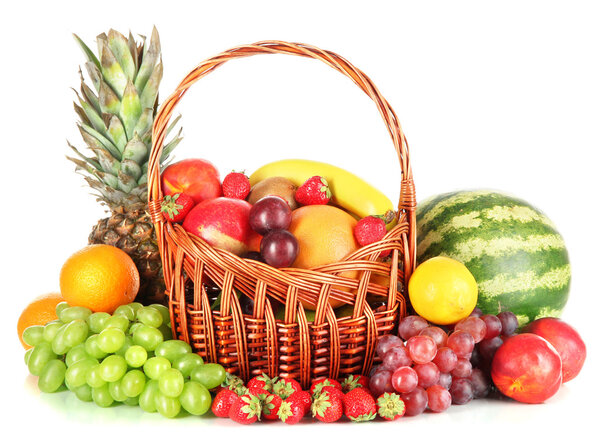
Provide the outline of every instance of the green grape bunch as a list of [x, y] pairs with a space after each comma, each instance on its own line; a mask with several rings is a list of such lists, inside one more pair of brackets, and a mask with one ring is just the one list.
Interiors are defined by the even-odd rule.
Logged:
[[57, 320], [48, 323], [44, 326], [30, 326], [23, 333], [23, 340], [33, 347], [25, 352], [25, 362], [31, 375], [38, 376], [38, 388], [46, 394], [70, 389], [81, 401], [93, 402], [102, 407], [110, 407], [119, 403], [140, 407], [146, 412], [156, 412], [170, 419], [183, 412], [195, 415], [203, 415], [210, 409], [212, 401], [210, 390], [221, 386], [226, 377], [225, 369], [220, 364], [205, 364], [201, 356], [193, 352], [190, 345], [182, 341], [172, 339], [169, 309], [161, 304], [153, 304], [146, 306], [136, 302], [118, 307], [112, 315], [104, 312], [93, 312], [86, 308], [74, 306], [61, 302], [56, 307]]

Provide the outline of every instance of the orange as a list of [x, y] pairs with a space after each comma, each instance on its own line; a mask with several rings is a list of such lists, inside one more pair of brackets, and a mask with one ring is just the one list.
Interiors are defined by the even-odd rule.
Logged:
[[22, 336], [23, 332], [27, 327], [35, 325], [44, 325], [50, 322], [58, 319], [55, 310], [57, 304], [64, 301], [60, 293], [54, 292], [39, 296], [26, 307], [21, 314], [18, 320], [17, 327], [19, 339], [23, 346], [27, 349], [32, 347], [24, 342]]
[[60, 273], [60, 287], [62, 295], [69, 305], [86, 307], [95, 312], [105, 312], [112, 313], [118, 306], [131, 303], [137, 295], [140, 283], [139, 274], [133, 260], [123, 251], [115, 247], [107, 245], [90, 245], [71, 255], [64, 264]]
[[[298, 255], [292, 267], [308, 269], [338, 262], [359, 248], [354, 236], [354, 228], [357, 222], [355, 218], [343, 210], [329, 205], [309, 205], [298, 208], [292, 212], [292, 221], [288, 230], [297, 238], [299, 247]], [[340, 275], [351, 278], [357, 278], [357, 272], [347, 272]], [[330, 299], [331, 306], [335, 308], [344, 303]], [[316, 309], [310, 305], [306, 305], [307, 309]]]

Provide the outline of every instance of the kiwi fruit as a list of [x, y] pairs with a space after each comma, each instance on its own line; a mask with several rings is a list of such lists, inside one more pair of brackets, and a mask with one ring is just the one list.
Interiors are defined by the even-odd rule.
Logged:
[[289, 179], [282, 177], [269, 177], [257, 183], [253, 186], [247, 199], [250, 204], [254, 204], [259, 200], [267, 196], [278, 196], [284, 199], [288, 204], [292, 210], [296, 209], [298, 206], [294, 196], [297, 188]]

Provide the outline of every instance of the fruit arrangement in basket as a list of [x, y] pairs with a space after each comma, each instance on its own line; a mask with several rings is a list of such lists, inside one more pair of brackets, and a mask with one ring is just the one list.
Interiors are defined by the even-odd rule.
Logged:
[[[305, 45], [268, 42], [233, 49], [199, 65], [158, 110], [158, 88], [163, 70], [157, 29], [141, 44], [112, 30], [97, 37], [98, 56], [76, 36], [87, 59], [86, 68], [92, 88], [83, 79], [76, 109], [79, 129], [91, 156], [71, 146], [78, 158], [70, 158], [112, 214], [98, 223], [89, 237], [90, 245], [71, 255], [60, 270], [60, 292], [43, 296], [25, 308], [17, 325], [28, 369], [44, 393], [70, 389], [80, 399], [106, 408], [120, 402], [171, 418], [183, 413], [202, 415], [208, 412], [245, 424], [274, 419], [293, 425], [308, 417], [322, 422], [388, 420], [430, 412], [439, 413], [477, 398], [504, 396], [526, 403], [542, 403], [579, 374], [586, 358], [586, 346], [577, 331], [559, 318], [568, 298], [570, 266], [564, 241], [548, 217], [525, 201], [497, 192], [480, 190], [446, 193], [416, 204], [406, 142], [393, 111], [364, 74], [337, 55]], [[396, 210], [385, 194], [343, 168], [311, 160], [291, 159], [270, 162], [249, 175], [233, 171], [222, 178], [216, 165], [205, 159], [191, 158], [169, 164], [169, 156], [181, 140], [180, 133], [168, 142], [164, 140], [180, 118], [170, 121], [174, 107], [191, 84], [228, 59], [273, 52], [318, 58], [355, 81], [375, 102], [387, 124], [402, 166], [400, 206]]]

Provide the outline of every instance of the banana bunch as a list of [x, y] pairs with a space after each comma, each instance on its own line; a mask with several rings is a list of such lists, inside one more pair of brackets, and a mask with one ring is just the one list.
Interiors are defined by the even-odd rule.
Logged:
[[332, 195], [332, 202], [360, 218], [372, 215], [383, 216], [389, 229], [395, 225], [396, 215], [391, 201], [380, 191], [357, 176], [341, 168], [327, 163], [298, 159], [288, 159], [269, 163], [256, 170], [249, 178], [251, 186], [269, 177], [284, 177], [288, 179], [298, 187], [311, 177], [317, 175], [324, 177], [328, 182]]

